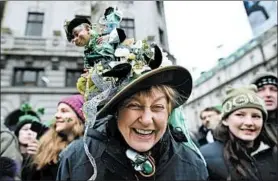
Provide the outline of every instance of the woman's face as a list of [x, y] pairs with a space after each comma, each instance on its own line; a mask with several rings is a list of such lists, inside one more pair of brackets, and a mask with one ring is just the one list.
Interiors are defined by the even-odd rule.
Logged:
[[168, 104], [166, 96], [163, 92], [159, 91], [156, 89], [152, 89], [150, 95], [140, 94], [142, 95], [136, 94], [120, 108], [118, 116], [118, 128], [128, 145], [132, 148], [139, 152], [145, 152], [151, 149], [162, 137], [166, 130], [168, 117], [169, 116], [167, 108]]
[[74, 38], [73, 38], [72, 42], [75, 43], [76, 46], [82, 47], [88, 44], [90, 39], [90, 34], [89, 29], [86, 28], [82, 25], [80, 25], [73, 29], [73, 34]]
[[19, 131], [18, 137], [19, 141], [20, 144], [25, 145], [26, 145], [31, 141], [35, 139], [36, 139], [37, 133], [33, 131], [29, 128], [31, 128], [31, 123], [27, 123], [29, 124], [25, 124], [24, 127], [23, 125]]
[[71, 107], [64, 103], [60, 103], [58, 106], [57, 111], [55, 115], [56, 120], [55, 125], [57, 133], [58, 132], [68, 133], [71, 132], [71, 131], [74, 126], [79, 120], [79, 119], [76, 114]]
[[230, 132], [235, 136], [243, 141], [252, 142], [258, 137], [262, 129], [263, 123], [263, 116], [261, 111], [257, 109], [253, 108], [243, 108], [238, 110], [237, 110], [232, 113], [228, 116], [226, 120], [223, 121], [223, 125], [228, 126]]

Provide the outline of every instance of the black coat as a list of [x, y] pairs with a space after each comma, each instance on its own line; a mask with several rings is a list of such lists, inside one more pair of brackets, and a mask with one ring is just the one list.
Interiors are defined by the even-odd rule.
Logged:
[[1, 167], [0, 172], [0, 180], [7, 181], [14, 181], [15, 179], [15, 178], [17, 171], [17, 167], [16, 162], [12, 159], [8, 157], [4, 157], [0, 156], [0, 163]]
[[24, 157], [24, 158], [22, 166], [22, 181], [35, 181], [39, 180], [46, 181], [55, 180], [57, 174], [59, 163], [55, 164], [47, 165], [41, 169], [39, 170], [37, 170], [33, 164], [30, 162], [32, 161], [31, 157], [25, 156]]
[[200, 147], [206, 144], [208, 144], [207, 138], [206, 137], [209, 131], [209, 129], [207, 129], [203, 124], [199, 129], [196, 137], [198, 141], [197, 140], [198, 144], [197, 146]]
[[[216, 141], [212, 143], [210, 143], [201, 147], [200, 150], [204, 157], [207, 163], [207, 166], [210, 180], [227, 180], [228, 175], [229, 175], [226, 163], [224, 161], [223, 151], [224, 145], [222, 142]], [[272, 148], [268, 148], [260, 151], [251, 157], [253, 161], [252, 165], [253, 173], [256, 173], [261, 181], [274, 181], [278, 180], [277, 155], [273, 155], [273, 150]], [[233, 168], [229, 165], [232, 175], [236, 175], [234, 172], [234, 168]], [[235, 178], [232, 176], [232, 180], [237, 180], [240, 178]], [[254, 179], [249, 179], [252, 180]]]
[[[96, 181], [113, 180], [140, 180], [144, 178], [139, 177], [132, 167], [130, 162], [125, 155], [123, 148], [123, 144], [117, 140], [95, 130], [91, 129], [88, 133], [87, 142], [89, 150], [96, 162], [97, 168], [97, 176]], [[156, 160], [156, 171], [153, 177], [145, 178], [143, 179], [146, 180], [205, 180], [208, 178], [208, 172], [203, 162], [195, 152], [179, 143], [175, 142], [171, 137], [168, 151], [164, 151], [160, 157], [159, 161]], [[87, 180], [93, 175], [93, 168], [84, 150], [83, 142], [82, 138], [75, 141], [65, 150], [61, 153], [61, 164], [60, 164], [57, 176], [57, 180]]]

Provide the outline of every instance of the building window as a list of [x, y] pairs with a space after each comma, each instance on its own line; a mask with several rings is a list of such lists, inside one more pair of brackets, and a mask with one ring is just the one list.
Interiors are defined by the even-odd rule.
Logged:
[[14, 86], [36, 86], [40, 87], [44, 86], [44, 81], [43, 83], [42, 78], [44, 74], [44, 69], [38, 68], [14, 68], [13, 83]]
[[84, 73], [82, 69], [66, 69], [66, 87], [76, 87], [76, 83], [78, 79], [81, 75], [83, 73]]
[[26, 30], [25, 35], [28, 36], [42, 36], [43, 23], [44, 17], [44, 13], [39, 13], [29, 12], [28, 14]]
[[164, 32], [163, 30], [159, 28], [159, 38], [161, 45], [165, 45]]
[[125, 32], [125, 33], [128, 39], [129, 38], [134, 38], [135, 36], [135, 28], [134, 19], [128, 18], [123, 18], [121, 23], [120, 26]]
[[157, 1], [156, 0], [156, 5], [158, 13], [161, 15], [162, 13], [163, 2]]

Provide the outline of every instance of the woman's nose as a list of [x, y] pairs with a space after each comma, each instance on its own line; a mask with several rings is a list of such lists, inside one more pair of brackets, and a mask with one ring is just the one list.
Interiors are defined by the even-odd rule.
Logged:
[[247, 125], [253, 125], [254, 123], [252, 119], [253, 118], [249, 116], [244, 120], [244, 124]]
[[141, 118], [138, 120], [144, 125], [148, 125], [152, 123], [153, 121], [153, 114], [150, 109], [147, 109], [145, 108], [142, 113]]
[[30, 128], [28, 131], [28, 135], [32, 135], [33, 133], [33, 132]]
[[56, 119], [62, 116], [60, 114], [59, 112], [60, 111], [56, 112], [54, 116], [55, 116]]

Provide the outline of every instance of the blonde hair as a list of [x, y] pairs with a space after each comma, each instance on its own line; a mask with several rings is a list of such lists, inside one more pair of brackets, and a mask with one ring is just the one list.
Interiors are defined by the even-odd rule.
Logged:
[[69, 143], [83, 135], [84, 130], [84, 126], [83, 123], [79, 120], [75, 120], [75, 123], [71, 131], [71, 133], [64, 138], [61, 136], [59, 134], [56, 130], [56, 124], [53, 124], [51, 128], [40, 138], [39, 143], [39, 147], [37, 152], [33, 157], [33, 163], [38, 171], [48, 164], [52, 164], [52, 163], [56, 164], [58, 162], [58, 158], [59, 154]]

